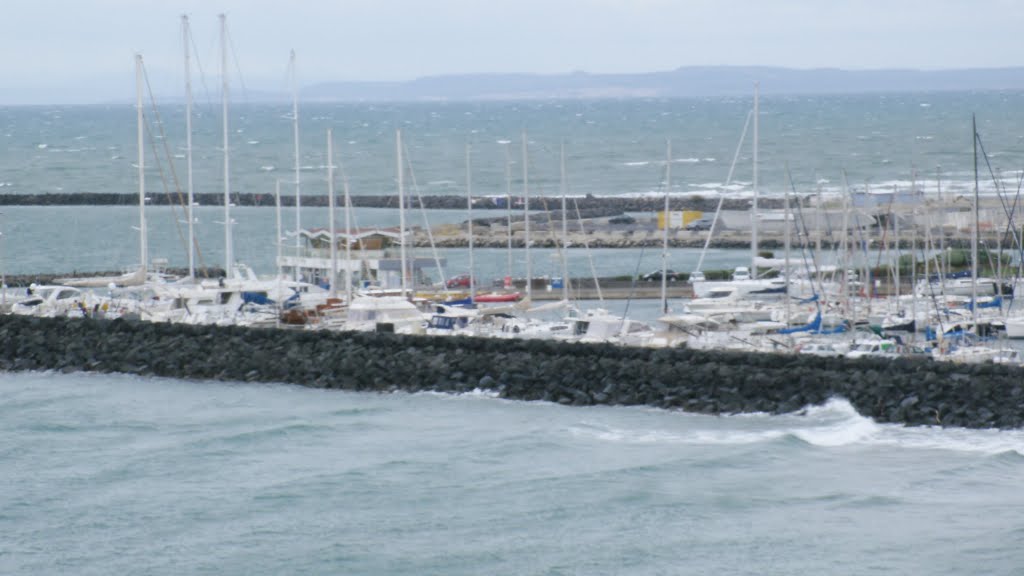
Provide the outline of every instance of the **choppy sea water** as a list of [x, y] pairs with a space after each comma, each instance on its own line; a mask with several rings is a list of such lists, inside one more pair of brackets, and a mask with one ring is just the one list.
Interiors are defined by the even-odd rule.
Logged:
[[[395, 130], [403, 130], [409, 168], [407, 183], [410, 193], [459, 194], [465, 190], [465, 146], [472, 146], [474, 191], [479, 194], [505, 194], [507, 166], [511, 166], [514, 193], [521, 191], [521, 136], [527, 134], [531, 193], [539, 197], [559, 193], [559, 148], [565, 141], [570, 192], [580, 194], [642, 194], [662, 191], [667, 140], [672, 140], [672, 192], [715, 191], [725, 182], [752, 102], [751, 96], [698, 99], [358, 104], [300, 103], [300, 177], [304, 194], [326, 193], [326, 131], [333, 127], [337, 165], [351, 183], [352, 194], [378, 194], [395, 192]], [[966, 85], [963, 92], [762, 97], [760, 104], [760, 188], [765, 194], [778, 194], [788, 188], [787, 168], [798, 191], [841, 190], [844, 171], [851, 186], [885, 189], [917, 183], [934, 191], [937, 176], [954, 193], [972, 186], [971, 114], [977, 114], [979, 130], [995, 171], [1005, 172], [1010, 181], [1024, 160], [1021, 125], [1024, 93], [972, 92]], [[137, 188], [135, 111], [126, 94], [125, 103], [104, 106], [0, 107], [0, 144], [5, 160], [0, 167], [0, 191], [16, 193], [79, 192], [134, 192]], [[239, 101], [229, 110], [232, 191], [272, 194], [278, 178], [284, 182], [284, 193], [291, 193], [295, 165], [290, 104], [255, 104]], [[184, 106], [157, 100], [157, 109], [147, 109], [147, 190], [157, 195], [173, 188], [174, 179], [185, 186]], [[194, 172], [197, 192], [223, 191], [220, 104], [200, 98], [194, 123]], [[752, 126], [739, 155], [732, 191], [751, 190]]]
[[[7, 274], [64, 273], [75, 271], [111, 271], [137, 268], [140, 256], [137, 206], [76, 206], [40, 207], [8, 206], [0, 208], [0, 269]], [[251, 266], [259, 274], [274, 274], [277, 253], [275, 212], [271, 209], [239, 206], [234, 213], [234, 250], [238, 260]], [[568, 261], [571, 277], [590, 277], [594, 273], [601, 277], [642, 274], [661, 268], [661, 248], [591, 249], [576, 246], [570, 248]], [[166, 259], [169, 266], [186, 267], [188, 262], [184, 241], [187, 221], [182, 222], [182, 212], [168, 207], [155, 207], [148, 210], [147, 221], [150, 257], [154, 259]], [[196, 227], [200, 249], [198, 265], [223, 266], [224, 256], [223, 211], [214, 207], [201, 207], [195, 212], [199, 221]], [[476, 248], [474, 252], [474, 269], [485, 284], [508, 275], [508, 250], [501, 248]], [[469, 249], [439, 249], [435, 252], [425, 247], [414, 251], [419, 258], [442, 258], [446, 277], [469, 271]], [[561, 276], [561, 264], [555, 248], [535, 248], [530, 251], [533, 270], [537, 276]], [[749, 251], [729, 249], [710, 249], [705, 258], [713, 269], [727, 269], [750, 263]], [[466, 222], [465, 211], [431, 210], [410, 215], [409, 223], [419, 226]], [[357, 220], [360, 226], [398, 226], [397, 210], [368, 208], [358, 210]], [[701, 249], [673, 249], [669, 255], [668, 268], [680, 271], [695, 270]], [[304, 226], [322, 227], [327, 225], [328, 216], [326, 208], [305, 208], [303, 212]], [[522, 277], [525, 273], [525, 250], [515, 249], [512, 253], [512, 276]], [[294, 254], [294, 237], [285, 235], [281, 245], [284, 254]], [[283, 209], [282, 220], [294, 223], [294, 209]], [[441, 275], [433, 268], [427, 271], [436, 281]]]
[[[795, 574], [1018, 574], [1024, 562], [1019, 479], [1024, 471], [1024, 433], [907, 428], [873, 424], [840, 400], [795, 415], [711, 417], [636, 408], [568, 408], [549, 404], [507, 402], [485, 395], [365, 395], [276, 386], [192, 382], [120, 376], [0, 373], [0, 573], [280, 574], [285, 573], [429, 574]], [[519, 189], [518, 136], [528, 131], [533, 192], [546, 196], [558, 191], [558, 142], [566, 139], [572, 193], [641, 194], [661, 190], [665, 139], [673, 138], [673, 192], [716, 191], [724, 181], [750, 101], [735, 99], [676, 101], [303, 106], [302, 193], [324, 193], [324, 131], [331, 125], [354, 193], [370, 194], [394, 191], [394, 129], [403, 128], [421, 193], [462, 193], [466, 141], [474, 147], [474, 189], [480, 194], [504, 194], [507, 148], [515, 192]], [[787, 163], [799, 190], [840, 188], [844, 169], [851, 184], [884, 189], [942, 178], [944, 191], [970, 189], [970, 112], [976, 112], [994, 168], [1010, 175], [1021, 166], [1021, 94], [963, 93], [762, 99], [761, 184], [767, 194], [783, 190]], [[134, 191], [134, 109], [128, 106], [0, 109], [0, 193]], [[109, 270], [138, 264], [135, 209], [129, 207], [3, 208], [0, 258], [7, 273]], [[233, 107], [233, 180], [238, 191], [271, 193], [276, 179], [291, 180], [291, 128], [286, 105]], [[272, 209], [236, 209], [236, 255], [269, 273], [276, 250]], [[197, 120], [197, 190], [221, 190], [217, 108], [208, 104]], [[176, 228], [181, 214], [154, 208], [149, 214], [152, 254], [182, 266], [185, 253]], [[661, 266], [657, 250], [602, 252], [595, 259], [600, 275], [628, 274]], [[200, 244], [209, 263], [220, 264], [223, 233], [219, 208], [200, 207]], [[181, 112], [171, 107], [162, 114], [168, 148], [182, 177]], [[495, 249], [478, 257], [482, 277], [503, 275], [504, 252]], [[709, 256], [707, 267], [727, 268], [746, 262], [746, 252], [725, 251]], [[734, 192], [750, 191], [749, 143], [741, 153]], [[359, 211], [363, 224], [393, 225], [394, 211]], [[690, 271], [697, 252], [676, 250], [669, 267]], [[151, 167], [146, 180], [151, 194], [164, 193], [159, 172]], [[465, 214], [431, 212], [431, 223], [462, 222]], [[323, 209], [303, 211], [304, 223], [324, 225]], [[590, 269], [582, 254], [575, 261], [574, 276]], [[450, 261], [465, 262], [466, 252], [448, 251]]]
[[[395, 190], [395, 129], [402, 129], [407, 149], [407, 189], [410, 194], [464, 194], [466, 189], [465, 146], [471, 145], [473, 190], [476, 195], [505, 195], [507, 168], [513, 194], [522, 194], [521, 135], [528, 135], [530, 192], [537, 206], [560, 191], [559, 147], [564, 140], [567, 153], [566, 170], [569, 194], [636, 195], [664, 192], [666, 140], [673, 140], [671, 194], [751, 193], [752, 129], [748, 131], [730, 187], [724, 187], [752, 98], [726, 97], [705, 99], [393, 104], [300, 104], [300, 193], [326, 194], [326, 130], [333, 127], [337, 146], [335, 162], [350, 183], [352, 194], [393, 194]], [[867, 187], [875, 191], [919, 187], [929, 194], [963, 195], [973, 189], [971, 115], [976, 114], [988, 162], [982, 164], [981, 187], [990, 192], [996, 179], [1014, 193], [1024, 164], [1023, 93], [966, 92], [768, 97], [761, 99], [759, 184], [761, 192], [771, 196], [791, 187], [803, 193]], [[137, 188], [135, 110], [128, 105], [0, 108], [0, 193], [136, 192]], [[137, 215], [132, 207], [92, 207], [4, 208], [0, 221], [4, 268], [15, 273], [111, 270], [138, 265]], [[237, 102], [231, 109], [231, 179], [233, 191], [272, 194], [279, 179], [285, 194], [295, 194], [291, 105]], [[175, 194], [185, 186], [184, 112], [178, 103], [158, 103], [158, 111], [147, 110], [147, 195]], [[272, 208], [235, 208], [232, 212], [235, 255], [264, 275], [272, 272], [277, 249], [275, 216]], [[220, 107], [200, 98], [195, 118], [195, 191], [218, 194], [224, 190]], [[147, 210], [152, 255], [179, 267], [187, 263], [183, 210], [160, 207]], [[224, 209], [202, 205], [196, 226], [202, 262], [217, 264], [223, 262]], [[596, 259], [605, 275], [623, 275], [659, 267], [661, 258], [649, 250]], [[356, 225], [397, 225], [395, 210], [358, 209]], [[464, 222], [463, 211], [430, 211], [426, 223], [418, 212], [409, 215], [412, 225]], [[507, 275], [498, 253], [479, 258], [486, 279]], [[304, 208], [299, 219], [303, 227], [327, 225], [327, 210]], [[743, 262], [738, 254], [718, 253], [704, 268], [730, 268]], [[284, 244], [294, 243], [295, 211], [286, 208], [282, 216]], [[570, 257], [573, 275], [589, 275], [589, 258], [581, 253]], [[696, 254], [678, 250], [681, 259], [668, 265], [678, 270], [693, 270]], [[462, 262], [467, 256], [457, 251], [443, 256]], [[499, 212], [484, 212], [477, 217], [504, 216]]]
[[500, 400], [489, 395], [367, 394], [308, 389], [296, 386], [213, 383], [86, 374], [24, 373], [0, 375], [0, 572], [7, 574], [526, 574], [1019, 574], [1024, 561], [1021, 477], [1024, 473], [1024, 432], [913, 428], [876, 424], [859, 416], [841, 399], [794, 414], [713, 417], [641, 408], [602, 407], [584, 408]]

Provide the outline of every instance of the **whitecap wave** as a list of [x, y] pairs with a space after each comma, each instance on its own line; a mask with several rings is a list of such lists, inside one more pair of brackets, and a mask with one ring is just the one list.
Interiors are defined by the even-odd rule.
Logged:
[[810, 425], [792, 428], [788, 432], [806, 443], [821, 447], [835, 447], [853, 445], [878, 446], [906, 449], [964, 452], [991, 455], [1014, 453], [1024, 457], [1024, 430], [984, 430], [922, 426], [909, 427], [896, 424], [881, 424], [859, 414], [846, 399], [835, 398], [820, 406], [808, 407], [797, 415], [808, 420]]
[[459, 396], [468, 397], [491, 398], [500, 398], [500, 392], [496, 390], [491, 389], [487, 389], [475, 388], [473, 390], [459, 394]]
[[698, 445], [743, 445], [763, 443], [779, 439], [785, 435], [784, 431], [776, 430], [757, 430], [753, 431], [728, 429], [717, 430], [701, 429], [682, 432], [673, 432], [655, 429], [626, 429], [586, 423], [569, 427], [569, 431], [574, 437], [595, 439], [600, 441], [630, 444], [675, 444]]
[[1013, 453], [1024, 457], [1024, 430], [980, 430], [957, 428], [923, 427], [902, 427], [894, 425], [885, 425], [886, 433], [874, 439], [874, 444], [919, 450], [930, 450], [975, 453], [990, 456], [1008, 453]]
[[849, 402], [843, 399], [832, 399], [822, 405], [805, 408], [800, 414], [813, 422], [812, 426], [789, 429], [788, 433], [811, 445], [825, 447], [844, 446], [863, 442], [875, 436], [880, 431], [880, 425], [868, 418], [861, 416]]

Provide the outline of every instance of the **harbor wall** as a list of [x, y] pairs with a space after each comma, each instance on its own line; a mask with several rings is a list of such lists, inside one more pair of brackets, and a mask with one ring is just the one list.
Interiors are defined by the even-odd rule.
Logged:
[[[16, 206], [138, 205], [137, 192], [118, 193], [102, 192], [72, 192], [67, 193], [15, 194], [0, 194], [0, 205]], [[597, 211], [605, 215], [620, 214], [624, 212], [655, 212], [663, 209], [665, 199], [653, 197], [587, 196], [573, 198], [573, 216], [577, 208], [582, 211]], [[406, 198], [406, 207], [413, 208], [466, 210], [466, 197], [459, 195], [426, 195], [418, 198]], [[670, 198], [670, 210], [689, 210], [714, 211], [719, 203], [716, 195], [706, 197], [690, 195]], [[351, 195], [352, 205], [356, 207], [395, 208], [399, 205], [397, 195], [381, 194]], [[275, 207], [276, 201], [274, 194], [245, 193], [232, 193], [232, 202], [239, 206]], [[477, 197], [473, 199], [474, 210], [507, 210], [506, 198], [500, 197]], [[183, 201], [180, 195], [176, 194], [152, 194], [147, 201], [147, 205], [181, 205]], [[193, 199], [202, 205], [214, 206], [223, 204], [223, 193], [197, 193]], [[328, 195], [309, 194], [302, 197], [303, 207], [327, 207]], [[723, 210], [749, 210], [749, 199], [730, 198], [723, 201]], [[765, 198], [760, 201], [761, 208], [781, 208], [783, 204], [780, 198]], [[295, 206], [294, 195], [281, 196], [281, 206]], [[544, 210], [545, 198], [535, 199], [535, 210]], [[522, 197], [512, 196], [513, 206], [522, 206]]]
[[809, 356], [678, 349], [652, 349], [549, 341], [427, 336], [179, 325], [113, 320], [20, 317], [0, 316], [0, 369], [7, 371], [36, 370], [109, 372], [188, 379], [280, 383], [358, 391], [435, 391], [457, 393], [479, 389], [494, 390], [506, 399], [550, 401], [569, 405], [642, 405], [707, 414], [753, 412], [790, 413], [837, 396], [846, 398], [861, 414], [880, 422], [984, 428], [1020, 428], [1024, 423], [1024, 369], [998, 365], [960, 365], [920, 359], [838, 359]]

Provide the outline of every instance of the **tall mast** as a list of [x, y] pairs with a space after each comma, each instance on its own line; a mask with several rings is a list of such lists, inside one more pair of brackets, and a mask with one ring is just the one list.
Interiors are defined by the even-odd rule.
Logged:
[[275, 244], [277, 253], [277, 276], [280, 281], [282, 274], [281, 268], [282, 258], [282, 244], [283, 240], [282, 231], [281, 206], [281, 182], [278, 178], [275, 183], [275, 204], [276, 232], [277, 232]]
[[[295, 198], [296, 232], [296, 239], [295, 248], [297, 257], [301, 252], [301, 219], [300, 170], [299, 129], [298, 94], [296, 64], [296, 57], [295, 50], [290, 51], [290, 80], [292, 92], [292, 117], [293, 127]], [[299, 267], [295, 267], [296, 280], [299, 280]]]
[[662, 268], [661, 281], [661, 313], [668, 313], [667, 294], [668, 245], [670, 221], [670, 211], [669, 192], [671, 184], [671, 167], [672, 161], [671, 140], [668, 140], [666, 151], [666, 175], [664, 205], [663, 234]]
[[532, 295], [532, 264], [530, 256], [530, 226], [529, 203], [528, 170], [528, 155], [526, 131], [522, 132], [522, 165], [525, 221], [524, 233], [525, 241], [526, 275], [526, 296], [528, 300]]
[[194, 217], [193, 213], [194, 205], [192, 138], [192, 112], [193, 100], [191, 83], [190, 60], [190, 37], [189, 20], [187, 15], [182, 15], [182, 29], [184, 52], [186, 111], [186, 154], [187, 176], [187, 208], [186, 213], [188, 221], [188, 274], [191, 279], [195, 279], [195, 248]]
[[471, 299], [475, 299], [476, 291], [475, 265], [474, 258], [474, 240], [473, 217], [472, 184], [471, 186], [471, 148], [467, 142], [466, 149], [466, 178], [467, 200], [467, 212], [468, 218], [467, 229], [469, 256], [469, 281], [470, 295]]
[[232, 225], [230, 211], [230, 180], [229, 157], [229, 129], [228, 106], [229, 97], [228, 74], [227, 35], [226, 14], [219, 14], [220, 24], [222, 93], [223, 139], [223, 164], [224, 198], [225, 253], [225, 274], [230, 278], [234, 259], [232, 239]]
[[759, 186], [759, 154], [758, 150], [759, 142], [759, 82], [754, 82], [753, 143], [753, 174], [752, 178], [753, 196], [751, 215], [751, 278], [757, 278], [757, 271], [756, 262], [758, 247], [758, 208]]
[[[276, 231], [275, 241], [277, 270], [275, 275], [278, 294], [282, 294], [282, 283], [283, 279], [282, 266], [282, 244], [283, 240], [282, 233], [281, 204], [281, 179], [275, 180], [275, 209]], [[278, 312], [275, 316], [275, 323], [279, 328], [281, 321], [281, 314], [282, 310], [279, 306]]]
[[337, 296], [336, 284], [338, 275], [337, 244], [335, 218], [334, 175], [333, 134], [332, 129], [328, 127], [327, 134], [327, 149], [328, 163], [327, 167], [328, 177], [328, 198], [330, 246], [330, 272], [329, 297], [333, 298]]
[[785, 323], [787, 327], [791, 324], [791, 299], [790, 294], [791, 272], [790, 266], [791, 248], [791, 209], [789, 192], [792, 185], [792, 177], [787, 167], [787, 177], [788, 183], [784, 190], [784, 258], [785, 262], [783, 271], [784, 275], [785, 293]]
[[568, 188], [565, 153], [565, 144], [563, 139], [561, 146], [561, 184], [562, 238], [562, 257], [561, 261], [562, 281], [562, 296], [564, 301], [568, 302], [570, 289], [568, 271], [568, 231], [567, 208], [567, 192]]
[[[945, 276], [948, 272], [948, 256], [945, 251], [944, 232], [938, 237], [938, 249], [941, 256], [937, 264], [938, 270], [940, 291], [944, 295], [945, 280]], [[943, 198], [941, 180], [941, 166], [936, 168], [936, 179], [937, 193], [940, 209], [940, 221], [939, 226], [943, 228], [946, 223], [948, 214], [946, 205]]]
[[137, 54], [136, 58], [137, 134], [137, 149], [138, 155], [137, 159], [139, 186], [139, 219], [140, 241], [140, 264], [144, 271], [148, 269], [148, 247], [145, 211], [145, 171], [144, 128], [143, 100], [144, 88], [144, 74], [143, 59], [141, 54]]
[[900, 302], [901, 266], [901, 247], [900, 249], [901, 234], [898, 210], [898, 187], [894, 185], [893, 193], [894, 197], [894, 208], [891, 212], [893, 220], [894, 249], [896, 262], [894, 270], [894, 292], [896, 308], [897, 313], [901, 310]]
[[[849, 256], [849, 212], [850, 208], [849, 201], [850, 192], [846, 172], [843, 171], [842, 219], [842, 234], [840, 238], [840, 247], [842, 255], [842, 272], [841, 276], [843, 284], [842, 289], [842, 302], [845, 316], [850, 316], [853, 308], [850, 301], [851, 278], [849, 273], [851, 264]], [[851, 333], [855, 332], [851, 329]]]
[[974, 170], [974, 200], [973, 204], [974, 222], [971, 241], [972, 259], [972, 281], [971, 285], [972, 303], [972, 314], [973, 330], [975, 335], [979, 335], [979, 331], [977, 323], [977, 310], [978, 306], [977, 295], [978, 265], [979, 253], [978, 255], [979, 231], [979, 197], [978, 156], [977, 151], [978, 137], [976, 125], [976, 117], [972, 113], [973, 166]]
[[[819, 182], [817, 193], [817, 209], [815, 212], [815, 251], [819, 258], [822, 253], [822, 224], [824, 208], [822, 187]], [[817, 287], [824, 293], [822, 267], [819, 261], [815, 261], [815, 277], [814, 281]]]
[[513, 266], [513, 248], [512, 229], [513, 215], [511, 189], [511, 158], [510, 149], [511, 141], [505, 141], [504, 149], [505, 155], [506, 202], [507, 208], [507, 263], [506, 278], [511, 279]]
[[346, 240], [345, 249], [346, 269], [345, 274], [346, 292], [346, 306], [352, 303], [352, 263], [351, 248], [352, 240], [351, 217], [351, 206], [348, 179], [343, 172], [343, 186], [345, 206], [345, 232]]
[[406, 272], [407, 260], [405, 230], [404, 189], [404, 168], [401, 133], [400, 128], [396, 133], [397, 165], [398, 200], [399, 204], [399, 218], [400, 254], [401, 280], [400, 284], [403, 298], [406, 295], [407, 285]]

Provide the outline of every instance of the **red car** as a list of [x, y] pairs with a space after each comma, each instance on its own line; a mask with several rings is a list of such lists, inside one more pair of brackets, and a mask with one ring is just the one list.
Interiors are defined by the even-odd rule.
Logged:
[[467, 274], [455, 276], [447, 280], [446, 287], [450, 289], [455, 288], [469, 288], [471, 283], [471, 277]]

